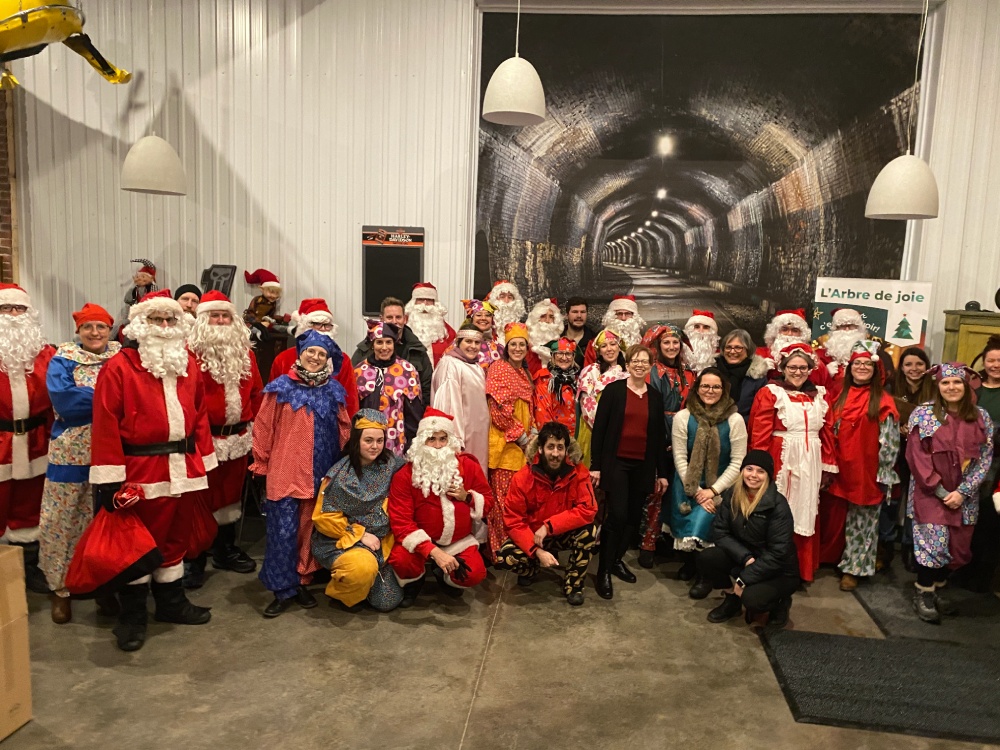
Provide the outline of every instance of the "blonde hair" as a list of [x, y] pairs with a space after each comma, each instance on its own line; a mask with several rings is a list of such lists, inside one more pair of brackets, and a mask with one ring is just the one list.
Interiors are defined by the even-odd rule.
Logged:
[[750, 495], [742, 479], [736, 483], [733, 489], [731, 500], [733, 512], [733, 517], [740, 516], [747, 518], [751, 515], [768, 488], [770, 481], [769, 477], [765, 477], [764, 482], [753, 496]]

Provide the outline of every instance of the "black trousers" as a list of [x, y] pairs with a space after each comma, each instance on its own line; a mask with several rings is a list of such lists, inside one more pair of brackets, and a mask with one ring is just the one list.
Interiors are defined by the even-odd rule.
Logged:
[[[771, 611], [781, 599], [791, 596], [798, 589], [800, 581], [798, 576], [779, 575], [770, 579], [746, 586], [742, 595], [742, 602], [745, 607], [760, 612]], [[711, 547], [700, 552], [697, 556], [699, 573], [713, 584], [714, 588], [724, 589], [731, 587], [731, 574], [740, 561], [735, 561], [720, 547]]]
[[971, 545], [972, 560], [962, 571], [961, 575], [972, 585], [985, 590], [990, 587], [1000, 561], [1000, 517], [995, 508], [992, 497], [995, 481], [986, 486], [985, 482], [980, 491], [979, 517], [972, 536]]
[[599, 571], [605, 572], [621, 559], [628, 549], [628, 529], [638, 529], [649, 487], [644, 486], [643, 478], [648, 476], [648, 468], [643, 460], [616, 459], [610, 477], [602, 477], [601, 486], [606, 492], [606, 505], [604, 522], [601, 531], [601, 543], [599, 559]]

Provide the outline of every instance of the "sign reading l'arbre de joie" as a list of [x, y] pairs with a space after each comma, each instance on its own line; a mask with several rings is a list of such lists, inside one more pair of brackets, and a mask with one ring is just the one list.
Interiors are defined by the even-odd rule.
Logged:
[[812, 333], [814, 339], [819, 340], [830, 332], [832, 325], [832, 315], [838, 308], [856, 309], [861, 315], [871, 337], [879, 338], [901, 349], [911, 346], [924, 346], [930, 312], [930, 296], [932, 286], [931, 282], [820, 277], [817, 282], [813, 308]]

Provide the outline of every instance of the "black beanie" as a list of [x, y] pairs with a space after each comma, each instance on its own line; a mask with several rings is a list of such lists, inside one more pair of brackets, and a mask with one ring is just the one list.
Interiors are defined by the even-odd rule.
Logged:
[[767, 474], [770, 481], [774, 481], [774, 462], [772, 457], [767, 451], [761, 450], [750, 450], [746, 455], [741, 465], [741, 470], [748, 466], [756, 466], [764, 470]]
[[174, 299], [177, 300], [185, 293], [193, 293], [197, 295], [200, 300], [203, 294], [201, 288], [193, 284], [183, 284], [176, 289], [174, 293]]

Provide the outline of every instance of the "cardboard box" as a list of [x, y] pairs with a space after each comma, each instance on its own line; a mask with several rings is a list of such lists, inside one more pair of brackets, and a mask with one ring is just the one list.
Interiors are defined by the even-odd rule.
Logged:
[[24, 579], [23, 551], [18, 546], [0, 545], [0, 741], [7, 737], [30, 720], [32, 715], [28, 629], [28, 615]]

